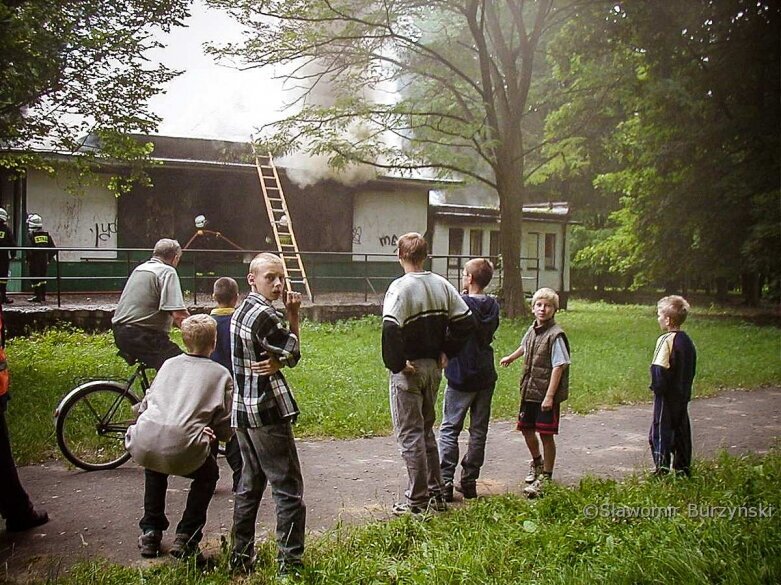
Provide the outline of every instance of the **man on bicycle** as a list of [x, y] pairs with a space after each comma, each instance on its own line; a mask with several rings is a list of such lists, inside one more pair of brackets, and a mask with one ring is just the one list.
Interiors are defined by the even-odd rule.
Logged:
[[175, 240], [164, 238], [157, 242], [151, 259], [139, 265], [131, 274], [123, 290], [112, 321], [115, 342], [121, 353], [136, 359], [157, 370], [165, 360], [182, 353], [180, 347], [170, 340], [169, 335], [172, 324], [178, 327], [189, 314], [186, 308], [176, 267], [179, 263], [182, 253], [181, 245]]

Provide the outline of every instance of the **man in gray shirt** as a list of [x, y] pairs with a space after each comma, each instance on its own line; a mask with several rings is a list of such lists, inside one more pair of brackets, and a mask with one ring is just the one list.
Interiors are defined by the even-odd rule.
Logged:
[[119, 300], [112, 322], [115, 342], [122, 355], [138, 360], [155, 369], [159, 369], [165, 360], [182, 353], [181, 348], [170, 340], [169, 335], [172, 324], [178, 327], [189, 314], [185, 305], [176, 267], [179, 263], [182, 253], [181, 245], [175, 240], [163, 238], [156, 243], [152, 258], [136, 267], [129, 277]]

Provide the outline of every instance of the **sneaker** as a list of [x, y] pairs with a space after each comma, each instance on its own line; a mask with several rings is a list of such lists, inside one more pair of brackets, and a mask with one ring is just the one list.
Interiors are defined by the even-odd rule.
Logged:
[[544, 460], [540, 459], [539, 464], [535, 464], [534, 460], [530, 461], [530, 465], [529, 472], [524, 481], [528, 484], [532, 484], [543, 471], [543, 461]]
[[440, 512], [444, 512], [448, 510], [448, 506], [444, 495], [440, 493], [432, 495], [429, 499], [428, 506], [428, 510], [433, 511]]
[[180, 559], [187, 557], [200, 555], [198, 543], [194, 538], [194, 537], [185, 533], [176, 533], [173, 543], [169, 552], [174, 557]]
[[6, 530], [9, 532], [22, 532], [42, 525], [48, 522], [49, 518], [47, 512], [43, 510], [37, 510], [33, 509], [27, 517], [22, 519], [8, 519], [6, 522]]
[[464, 499], [473, 499], [477, 498], [476, 483], [462, 483], [455, 489], [463, 495]]
[[551, 481], [550, 477], [544, 474], [540, 474], [535, 480], [534, 482], [524, 488], [523, 492], [526, 497], [531, 499], [543, 496], [544, 486], [545, 484]]
[[445, 502], [454, 502], [454, 487], [451, 481], [444, 484], [441, 495]]
[[154, 558], [159, 556], [160, 552], [160, 546], [162, 539], [162, 531], [158, 530], [145, 530], [139, 538], [138, 541], [138, 546], [141, 552], [141, 556], [145, 558]]
[[392, 509], [392, 513], [396, 516], [406, 516], [404, 515], [420, 516], [424, 514], [426, 510], [419, 506], [412, 505], [407, 502], [398, 502], [393, 505]]
[[27, 299], [27, 301], [30, 303], [42, 303], [43, 301], [37, 297], [32, 297]]

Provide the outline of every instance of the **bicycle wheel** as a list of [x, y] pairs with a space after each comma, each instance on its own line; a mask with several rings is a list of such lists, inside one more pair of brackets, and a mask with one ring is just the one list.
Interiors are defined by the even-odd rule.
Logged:
[[56, 434], [58, 445], [66, 459], [79, 468], [90, 471], [116, 468], [126, 462], [130, 457], [124, 447], [124, 439], [128, 426], [134, 422], [135, 414], [132, 407], [140, 400], [122, 385], [109, 382], [92, 382], [72, 391], [62, 402], [56, 412]]

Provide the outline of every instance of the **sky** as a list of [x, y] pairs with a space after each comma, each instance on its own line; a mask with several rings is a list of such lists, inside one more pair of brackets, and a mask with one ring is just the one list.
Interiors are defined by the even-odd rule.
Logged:
[[163, 119], [158, 128], [160, 135], [246, 141], [258, 126], [280, 118], [282, 88], [280, 81], [272, 79], [271, 72], [255, 69], [243, 71], [215, 63], [213, 57], [204, 54], [202, 44], [207, 41], [219, 43], [240, 39], [240, 28], [227, 14], [207, 8], [200, 0], [192, 5], [191, 16], [185, 21], [186, 27], [177, 27], [168, 34], [159, 33], [158, 38], [168, 46], [150, 54], [150, 58], [158, 60], [170, 68], [185, 71], [166, 85], [166, 92], [150, 100], [150, 109]]

